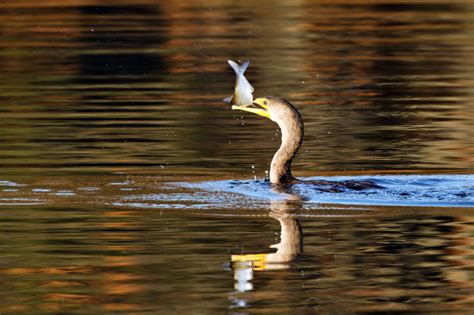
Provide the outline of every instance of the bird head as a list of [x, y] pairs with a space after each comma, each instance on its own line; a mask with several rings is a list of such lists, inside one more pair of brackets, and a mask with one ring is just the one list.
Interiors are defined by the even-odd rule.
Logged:
[[261, 97], [254, 100], [252, 105], [248, 106], [239, 106], [235, 105], [231, 107], [234, 110], [240, 110], [256, 114], [263, 117], [267, 118], [275, 122], [281, 126], [285, 125], [292, 121], [297, 121], [302, 123], [301, 117], [295, 107], [289, 102], [284, 99], [276, 97], [270, 96]]
[[233, 105], [232, 108], [234, 110], [240, 110], [248, 112], [253, 113], [266, 118], [271, 119], [270, 116], [269, 105], [268, 107], [269, 102], [267, 98], [265, 97], [261, 97], [263, 98], [258, 98], [253, 101], [253, 104], [246, 106], [237, 105]]

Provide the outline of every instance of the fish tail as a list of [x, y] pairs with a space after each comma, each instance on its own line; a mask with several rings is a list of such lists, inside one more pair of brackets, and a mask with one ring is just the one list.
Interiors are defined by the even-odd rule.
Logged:
[[249, 61], [244, 61], [241, 66], [240, 69], [241, 73], [243, 74], [246, 70], [248, 67], [250, 63]]
[[240, 74], [244, 74], [244, 73], [248, 67], [250, 62], [248, 61], [243, 62], [241, 66], [238, 65], [238, 64], [231, 60], [228, 60], [229, 65], [230, 65], [235, 72], [235, 73]]

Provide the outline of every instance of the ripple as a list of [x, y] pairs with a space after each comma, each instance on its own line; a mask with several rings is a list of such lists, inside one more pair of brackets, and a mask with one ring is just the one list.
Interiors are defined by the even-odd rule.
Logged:
[[5, 206], [5, 205], [9, 206], [14, 205], [36, 205], [43, 204], [43, 203], [40, 199], [30, 198], [0, 198], [0, 205]]
[[0, 180], [0, 186], [9, 187], [22, 187], [27, 185], [20, 184], [12, 181], [4, 180]]
[[380, 175], [378, 176], [346, 176], [314, 177], [304, 178], [304, 180], [317, 180], [338, 182], [351, 181], [370, 181], [383, 187], [358, 191], [349, 189], [339, 192], [332, 192], [320, 191], [317, 186], [304, 183], [295, 184], [288, 193], [280, 193], [271, 189], [269, 183], [261, 181], [225, 181], [203, 182], [193, 184], [185, 183], [180, 183], [181, 187], [197, 188], [216, 193], [231, 193], [243, 195], [249, 197], [271, 201], [284, 199], [288, 198], [289, 194], [294, 194], [302, 197], [306, 203], [369, 205], [446, 207], [474, 207], [474, 175]]

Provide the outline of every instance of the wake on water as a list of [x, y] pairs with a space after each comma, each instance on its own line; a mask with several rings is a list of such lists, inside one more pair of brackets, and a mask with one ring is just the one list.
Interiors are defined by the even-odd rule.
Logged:
[[[294, 185], [290, 188], [290, 193], [300, 196], [306, 203], [319, 203], [342, 204], [367, 205], [417, 206], [462, 207], [474, 207], [474, 175], [379, 175], [377, 176], [337, 176], [304, 178], [304, 180], [341, 182], [348, 181], [369, 181], [381, 187], [362, 190], [355, 190], [347, 189], [337, 192], [322, 191], [313, 185], [302, 182]], [[233, 193], [263, 200], [276, 200], [288, 198], [288, 194], [283, 194], [271, 189], [270, 184], [264, 181], [238, 180], [219, 181], [194, 183], [179, 183], [183, 187], [196, 188], [210, 192]]]

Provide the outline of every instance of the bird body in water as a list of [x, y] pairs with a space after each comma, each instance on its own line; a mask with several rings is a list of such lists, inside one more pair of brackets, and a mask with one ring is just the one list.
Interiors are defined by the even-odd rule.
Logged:
[[[291, 170], [291, 164], [297, 153], [303, 141], [304, 129], [304, 125], [303, 120], [297, 109], [288, 101], [282, 98], [270, 96], [255, 99], [252, 107], [246, 106], [233, 105], [231, 109], [249, 112], [269, 119], [277, 123], [281, 131], [281, 145], [273, 157], [270, 168], [270, 183], [277, 185], [287, 185], [302, 182], [293, 176]], [[336, 192], [341, 192], [346, 189], [357, 190], [361, 190], [373, 188], [382, 188], [381, 186], [369, 181], [359, 181], [349, 180], [340, 182], [330, 181], [319, 180], [315, 181], [304, 181], [304, 183], [314, 185], [319, 191]]]

